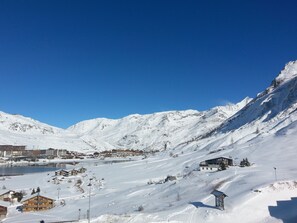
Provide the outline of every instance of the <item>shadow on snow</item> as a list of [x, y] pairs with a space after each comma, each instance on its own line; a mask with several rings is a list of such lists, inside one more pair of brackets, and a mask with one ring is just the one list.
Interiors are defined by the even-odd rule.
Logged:
[[202, 208], [206, 208], [219, 209], [217, 207], [205, 204], [202, 202], [192, 202], [188, 203], [191, 204], [197, 208], [202, 207]]
[[268, 206], [268, 210], [269, 210], [271, 216], [275, 218], [279, 219], [283, 221], [283, 223], [296, 223], [297, 221], [297, 197], [292, 197], [291, 200], [279, 201], [277, 201], [277, 205], [275, 206]]

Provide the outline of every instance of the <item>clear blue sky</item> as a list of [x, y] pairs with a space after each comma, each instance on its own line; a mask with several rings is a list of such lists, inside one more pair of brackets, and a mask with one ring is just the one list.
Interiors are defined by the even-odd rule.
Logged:
[[113, 0], [96, 1], [56, 0], [0, 0], [0, 110], [12, 114], [21, 114], [55, 126], [65, 128], [79, 121], [98, 117], [119, 118], [133, 113], [146, 114], [160, 111], [193, 109], [204, 110], [229, 102], [237, 102], [247, 96], [253, 97], [269, 85], [272, 80], [289, 60], [297, 60], [297, 0], [271, 0], [227, 1], [216, 0], [208, 1], [166, 0], [133, 1]]

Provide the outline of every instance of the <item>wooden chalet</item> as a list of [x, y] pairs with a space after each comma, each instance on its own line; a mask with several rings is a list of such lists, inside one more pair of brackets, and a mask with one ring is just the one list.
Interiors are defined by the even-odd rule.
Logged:
[[82, 167], [78, 169], [78, 172], [81, 173], [85, 173], [87, 169], [83, 167]]
[[8, 202], [12, 202], [13, 200], [13, 196], [16, 192], [12, 190], [0, 190], [0, 200]]
[[36, 211], [41, 211], [50, 209], [54, 207], [54, 200], [50, 198], [37, 194], [37, 195], [35, 194], [22, 201], [23, 206], [22, 208], [23, 212]]
[[233, 159], [225, 157], [219, 157], [217, 158], [206, 160], [200, 163], [199, 166], [200, 171], [211, 172], [217, 171], [219, 170], [223, 170], [229, 166], [233, 166]]
[[9, 202], [0, 201], [0, 219], [1, 219], [5, 218], [7, 214], [7, 210], [10, 204], [9, 203]]
[[79, 169], [66, 170], [62, 169], [62, 170], [55, 171], [55, 175], [58, 176], [65, 176], [63, 177], [73, 176], [83, 173], [86, 171], [86, 168], [83, 168], [83, 167]]
[[79, 171], [75, 169], [71, 169], [73, 170], [70, 170], [70, 175], [74, 176], [79, 174]]
[[70, 175], [70, 171], [64, 170], [63, 169], [61, 170], [55, 171], [55, 175], [58, 176], [63, 176], [68, 177]]

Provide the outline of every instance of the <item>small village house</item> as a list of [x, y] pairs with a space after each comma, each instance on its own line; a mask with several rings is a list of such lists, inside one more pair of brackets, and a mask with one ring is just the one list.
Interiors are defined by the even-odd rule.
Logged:
[[212, 172], [216, 171], [223, 170], [228, 167], [231, 166], [233, 166], [233, 159], [225, 157], [219, 157], [217, 158], [211, 159], [203, 161], [199, 164], [199, 167], [200, 171], [208, 172]]
[[55, 171], [55, 175], [57, 176], [61, 176], [68, 177], [70, 175], [70, 171], [68, 171], [63, 169], [61, 170]]
[[63, 177], [73, 176], [83, 173], [86, 171], [86, 168], [83, 168], [83, 167], [79, 169], [66, 170], [62, 169], [62, 170], [55, 171], [55, 176], [65, 176]]
[[22, 201], [23, 206], [22, 208], [23, 212], [36, 211], [41, 211], [50, 209], [54, 207], [54, 200], [50, 198], [37, 194], [37, 195], [35, 194]]
[[10, 204], [8, 202], [0, 201], [0, 220], [5, 218], [7, 214], [8, 208]]
[[87, 169], [83, 167], [82, 167], [78, 169], [78, 172], [81, 173], [85, 173]]
[[14, 196], [13, 196], [15, 193], [15, 191], [11, 190], [5, 190], [1, 189], [0, 192], [0, 200], [8, 202], [13, 202], [13, 200]]
[[71, 169], [73, 170], [70, 170], [70, 175], [73, 176], [80, 174], [79, 173], [79, 171], [75, 169]]

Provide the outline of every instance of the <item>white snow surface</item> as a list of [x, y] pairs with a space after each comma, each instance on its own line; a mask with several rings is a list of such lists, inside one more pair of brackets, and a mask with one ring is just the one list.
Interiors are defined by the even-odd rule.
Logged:
[[[7, 189], [24, 190], [29, 194], [32, 188], [41, 187], [41, 195], [57, 199], [58, 188], [60, 188], [60, 201], [64, 200], [66, 205], [62, 206], [58, 200], [55, 207], [50, 210], [41, 212], [21, 213], [16, 212], [15, 206], [10, 206], [8, 217], [2, 222], [9, 223], [20, 223], [38, 222], [43, 219], [47, 222], [78, 220], [79, 210], [81, 209], [80, 222], [87, 222], [86, 215], [89, 199], [88, 178], [94, 178], [90, 189], [91, 201], [91, 222], [192, 222], [256, 222], [280, 222], [288, 216], [290, 223], [297, 219], [297, 213], [293, 211], [296, 206], [297, 182], [297, 169], [294, 159], [296, 155], [296, 142], [297, 126], [294, 122], [280, 136], [276, 134], [248, 142], [236, 147], [230, 146], [224, 150], [213, 154], [208, 154], [201, 150], [189, 149], [183, 152], [175, 151], [179, 156], [175, 158], [169, 156], [168, 152], [162, 152], [153, 157], [128, 162], [105, 164], [100, 161], [85, 161], [79, 165], [87, 168], [86, 175], [64, 178], [58, 185], [53, 183], [53, 172], [27, 175], [7, 178], [1, 182]], [[212, 173], [197, 172], [199, 162], [217, 156], [232, 156], [237, 162], [246, 157], [254, 164], [250, 167], [242, 168], [235, 166], [223, 171]], [[210, 194], [213, 189], [221, 190], [229, 196], [225, 200], [225, 212], [214, 208], [214, 197]], [[156, 182], [165, 179], [167, 175], [177, 176], [177, 181], [171, 181], [161, 184], [148, 184], [148, 182]], [[82, 179], [81, 191], [75, 185], [78, 179]], [[274, 167], [276, 167], [277, 179], [275, 179]], [[137, 211], [142, 205], [143, 211]], [[282, 202], [286, 203], [282, 207]]]
[[283, 82], [291, 79], [297, 76], [297, 61], [292, 61], [288, 63], [287, 63], [285, 67], [280, 73], [277, 77], [276, 80], [279, 81]]
[[[297, 168], [296, 164], [297, 144], [297, 82], [293, 69], [287, 69], [286, 81], [258, 96], [250, 102], [249, 98], [243, 105], [219, 107], [203, 112], [192, 111], [155, 113], [151, 115], [132, 115], [119, 120], [98, 119], [82, 122], [66, 130], [99, 151], [101, 147], [99, 140], [113, 147], [132, 148], [145, 148], [152, 147], [162, 151], [145, 159], [133, 158], [129, 161], [110, 164], [100, 160], [86, 160], [77, 165], [87, 168], [86, 174], [61, 179], [57, 185], [53, 179], [53, 172], [3, 178], [0, 185], [13, 190], [24, 190], [29, 194], [32, 188], [40, 187], [42, 195], [57, 199], [54, 209], [41, 212], [19, 213], [13, 205], [9, 207], [9, 214], [2, 222], [9, 223], [39, 222], [42, 218], [46, 222], [69, 221], [88, 223], [86, 215], [90, 197], [91, 205], [91, 223], [117, 222], [126, 223], [158, 222], [187, 223], [205, 222], [210, 223], [218, 222], [227, 223], [233, 222], [252, 223], [297, 223]], [[232, 157], [237, 165], [245, 157], [253, 164], [249, 167], [233, 166], [224, 171], [208, 173], [198, 171], [200, 161], [221, 156]], [[215, 188], [227, 194], [224, 211], [214, 208], [214, 197], [210, 194]], [[175, 176], [176, 180], [161, 183], [168, 175]], [[83, 182], [79, 188], [76, 184], [79, 179]], [[93, 186], [87, 186], [91, 177]], [[295, 61], [288, 64], [295, 67]], [[66, 205], [59, 204], [62, 199]], [[165, 151], [164, 142], [168, 143]], [[57, 200], [58, 187], [60, 196]]]

